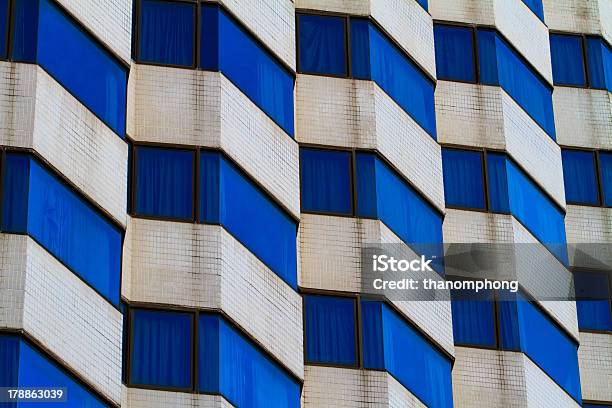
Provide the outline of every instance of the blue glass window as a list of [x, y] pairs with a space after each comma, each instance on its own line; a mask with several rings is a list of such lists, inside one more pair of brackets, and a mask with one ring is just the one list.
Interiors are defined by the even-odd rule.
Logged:
[[562, 149], [563, 172], [566, 201], [571, 204], [588, 204], [597, 205], [599, 202], [597, 177], [596, 173], [594, 152], [588, 151]]
[[8, 46], [7, 48], [8, 28], [8, 0], [0, 0], [0, 59], [6, 59]]
[[550, 34], [550, 42], [552, 65], [554, 85], [563, 85], [586, 86], [586, 71], [584, 65], [582, 36]]
[[509, 44], [493, 31], [478, 29], [477, 33], [478, 51], [481, 82], [486, 85], [500, 85], [548, 135], [554, 140], [555, 136], [554, 119], [552, 103], [552, 89], [519, 55]]
[[139, 39], [139, 61], [178, 66], [191, 67], [195, 66], [194, 56], [195, 44], [195, 18], [196, 4], [157, 0], [141, 0], [140, 4]]
[[600, 172], [601, 182], [602, 188], [603, 202], [605, 206], [612, 206], [612, 152], [600, 152], [599, 155]]
[[13, 5], [12, 52], [11, 58], [16, 61], [35, 63], [36, 61], [37, 36], [38, 30], [38, 20], [39, 0], [14, 0]]
[[525, 5], [543, 22], [544, 22], [544, 13], [542, 0], [522, 0]]
[[299, 68], [300, 72], [307, 73], [321, 74], [339, 76], [345, 76], [347, 73], [347, 55], [345, 47], [346, 27], [346, 18], [342, 17], [298, 14], [298, 38]]
[[428, 0], [416, 0], [416, 1], [423, 9], [427, 11], [428, 9]]
[[511, 213], [543, 244], [564, 264], [568, 263], [564, 219], [564, 215], [551, 199], [543, 193], [537, 185], [531, 180], [504, 154], [496, 153], [487, 153], [487, 160], [490, 203], [492, 212]]
[[291, 376], [264, 354], [252, 343], [222, 318], [216, 315], [202, 314], [200, 318], [199, 335], [199, 391], [210, 393], [221, 394], [235, 406], [240, 406], [258, 408], [300, 408], [300, 386]]
[[127, 77], [127, 69], [87, 34], [51, 0], [40, 0], [40, 11], [38, 28], [37, 53], [37, 62], [52, 76], [121, 137], [125, 136]]
[[[105, 403], [83, 386], [57, 364], [42, 354], [25, 340], [15, 336], [0, 335], [0, 386], [15, 388], [66, 388], [66, 400], [58, 404], [70, 408], [85, 407], [107, 407]], [[20, 407], [41, 406], [40, 402], [30, 403], [22, 402], [14, 405]]]
[[296, 243], [297, 223], [267, 196], [262, 190], [257, 187], [237, 168], [217, 152], [202, 151], [200, 163], [200, 222], [221, 224], [239, 241], [268, 266], [273, 271], [293, 288], [297, 288], [297, 272]]
[[131, 316], [132, 342], [130, 350], [130, 363], [131, 369], [130, 378], [131, 384], [180, 389], [191, 388], [193, 325], [193, 315], [188, 313], [134, 309]]
[[496, 347], [496, 342], [495, 326], [494, 303], [493, 292], [485, 290], [477, 292], [470, 290], [461, 291], [457, 290], [451, 291], [452, 299], [452, 313], [453, 333], [454, 343], [457, 345], [473, 345], [485, 347]]
[[367, 19], [351, 18], [350, 23], [352, 69], [353, 77], [357, 79], [369, 79], [375, 82], [434, 139], [436, 138], [436, 129], [434, 105], [434, 83], [396, 46], [376, 27]]
[[588, 37], [586, 40], [587, 61], [589, 72], [589, 76], [591, 87], [601, 89], [606, 89], [612, 93], [612, 49], [606, 44], [604, 40], [598, 37]]
[[202, 68], [220, 71], [290, 136], [294, 136], [294, 104], [293, 91], [294, 79], [292, 74], [287, 70], [267, 51], [229, 16], [216, 5], [202, 5], [202, 22], [203, 26], [201, 44]]
[[434, 29], [435, 49], [437, 77], [440, 80], [451, 80], [471, 82], [476, 82], [476, 71], [473, 38], [473, 29], [466, 27], [462, 27], [439, 25], [435, 24]]
[[300, 151], [300, 178], [302, 209], [304, 211], [323, 212], [335, 214], [352, 214], [351, 177], [351, 152], [309, 149], [303, 148]]
[[43, 247], [113, 304], [118, 305], [122, 246], [122, 232], [103, 216], [33, 158], [27, 155], [10, 153], [6, 155], [5, 171], [3, 182], [3, 200], [2, 228], [4, 232], [27, 233]]
[[141, 215], [189, 220], [193, 220], [194, 192], [194, 180], [195, 152], [184, 150], [143, 147], [137, 147], [135, 151], [136, 155], [135, 201], [135, 213]]
[[443, 272], [442, 258], [442, 216], [399, 176], [373, 153], [357, 152], [356, 157], [356, 178], [357, 216], [362, 217], [379, 219], [416, 252], [434, 260], [434, 265], [439, 273]]
[[[390, 373], [402, 384], [428, 406], [443, 407], [452, 407], [451, 368], [451, 361], [425, 339], [388, 306], [376, 301], [363, 300], [361, 304], [362, 310], [367, 310], [362, 317], [363, 355], [365, 368], [385, 369]], [[372, 327], [376, 329], [372, 332], [366, 330]]]
[[576, 302], [579, 328], [582, 330], [612, 331], [612, 325], [610, 287], [609, 276], [605, 273], [585, 272], [581, 271], [574, 273], [574, 279], [576, 295]]
[[308, 295], [304, 297], [306, 362], [355, 366], [357, 362], [356, 353], [356, 335], [355, 331], [356, 319], [355, 313], [356, 305], [354, 298], [345, 298], [325, 296]]
[[484, 180], [483, 173], [482, 152], [442, 148], [442, 155], [445, 201], [447, 206], [454, 206], [463, 208], [478, 209], [485, 209]]

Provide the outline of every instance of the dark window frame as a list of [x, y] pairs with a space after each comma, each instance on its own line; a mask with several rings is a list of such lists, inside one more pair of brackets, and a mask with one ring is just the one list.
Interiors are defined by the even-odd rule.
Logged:
[[[612, 204], [608, 205], [605, 205], [604, 200], [605, 194], [602, 177], [600, 157], [600, 153], [608, 154], [612, 154], [612, 150], [607, 150], [583, 147], [560, 145], [562, 151], [571, 151], [588, 152], [592, 153], [594, 162], [593, 163], [595, 174], [595, 178], [598, 200], [597, 204], [581, 203], [570, 201], [566, 199], [566, 204], [579, 206], [601, 208], [612, 208]], [[610, 193], [612, 196], [612, 191]]]
[[481, 180], [483, 188], [483, 198], [484, 208], [463, 206], [447, 204], [445, 203], [445, 208], [449, 209], [464, 210], [480, 212], [490, 212], [490, 197], [488, 185], [488, 169], [487, 165], [486, 154], [489, 149], [483, 148], [484, 149], [472, 147], [468, 148], [464, 147], [457, 148], [446, 147], [451, 145], [449, 145], [441, 144], [442, 149], [447, 149], [466, 152], [479, 153], [481, 162], [481, 167], [482, 175]]

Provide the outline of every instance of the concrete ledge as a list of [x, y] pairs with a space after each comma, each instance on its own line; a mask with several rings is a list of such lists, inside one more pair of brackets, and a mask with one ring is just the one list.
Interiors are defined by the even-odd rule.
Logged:
[[444, 211], [444, 192], [442, 176], [441, 150], [439, 145], [404, 111], [383, 91], [372, 81], [367, 81], [307, 75], [299, 74], [296, 84], [296, 94], [297, 140], [301, 143], [305, 143], [354, 148], [375, 149], [388, 159], [393, 165], [442, 211]]
[[430, 15], [414, 0], [295, 0], [295, 6], [298, 12], [302, 9], [323, 11], [373, 17], [396, 42], [433, 77], [436, 76], [434, 43], [433, 34], [433, 23]]
[[300, 211], [299, 192], [299, 145], [277, 125], [221, 73], [133, 64], [128, 87], [128, 132], [135, 141], [142, 141], [201, 146], [222, 149], [274, 196], [298, 219]]
[[424, 407], [426, 406], [389, 374], [383, 371], [312, 366], [305, 366], [305, 379], [302, 397], [302, 407], [344, 407], [348, 408], [385, 407], [402, 407], [409, 408]]
[[612, 401], [612, 387], [609, 386], [612, 382], [612, 335], [608, 334], [585, 333], [580, 332], [580, 346], [578, 352], [581, 381], [583, 399], [587, 400], [606, 401]]
[[[361, 281], [362, 259], [361, 249], [370, 244], [392, 243], [401, 244], [401, 240], [379, 220], [362, 219], [356, 218], [303, 214], [299, 230], [300, 248], [300, 266], [299, 285], [304, 288], [350, 292], [354, 293], [362, 292]], [[394, 304], [413, 322], [432, 337], [438, 344], [452, 355], [454, 351], [450, 302], [444, 301], [416, 301], [407, 297], [406, 300], [393, 300]], [[433, 279], [436, 272], [431, 272]], [[413, 252], [407, 247], [407, 252]]]
[[560, 145], [612, 150], [612, 94], [604, 90], [585, 89], [566, 87], [555, 87], [553, 94], [553, 103], [556, 129], [557, 133], [557, 141]]
[[130, 217], [125, 242], [129, 248], [124, 252], [122, 292], [130, 301], [222, 310], [297, 376], [303, 379], [303, 322], [301, 297], [224, 229], [219, 226], [147, 220]]
[[[537, 253], [545, 256], [530, 257], [526, 259], [515, 259], [516, 270], [514, 278], [530, 293], [545, 293], [550, 290], [553, 283], [557, 286], [553, 293], [565, 293], [572, 287], [573, 281], [572, 275], [559, 262], [556, 258], [545, 249], [529, 231], [511, 215], [496, 214], [480, 212], [448, 209], [443, 225], [444, 244], [457, 243], [485, 243], [500, 244], [525, 243], [537, 245]], [[553, 318], [569, 332], [578, 341], [578, 330], [575, 301], [539, 301], [538, 303], [551, 314]], [[538, 271], [537, 275], [532, 271]]]
[[0, 93], [0, 145], [34, 149], [89, 197], [107, 211], [121, 224], [125, 226], [127, 187], [127, 164], [128, 146], [124, 141], [53, 79], [41, 68], [36, 65], [4, 62], [0, 62], [0, 85], [5, 91]]
[[122, 314], [30, 238], [22, 235], [0, 234], [0, 327], [5, 328], [23, 330], [46, 348], [77, 373], [97, 391], [118, 404], [121, 398], [121, 372]]
[[578, 33], [584, 33], [602, 35], [610, 43], [612, 43], [612, 3], [608, 0], [543, 0], [545, 20], [550, 29]]
[[610, 247], [612, 240], [612, 208], [593, 207], [587, 206], [568, 205], [565, 219], [567, 242], [574, 245], [570, 245], [570, 265], [577, 266], [609, 269], [612, 264], [612, 251]]
[[105, 43], [108, 47], [128, 64], [131, 59], [132, 25], [132, 0], [106, 0], [102, 2], [95, 0], [56, 0], [61, 4], [75, 17]]
[[234, 407], [226, 399], [219, 395], [211, 395], [175, 392], [131, 388], [123, 387], [123, 391], [122, 406], [133, 408], [164, 408], [168, 407], [185, 408], [229, 408]]
[[435, 93], [438, 130], [438, 142], [444, 143], [506, 150], [535, 180], [542, 188], [550, 194], [561, 207], [565, 208], [565, 196], [560, 148], [502, 88], [490, 86], [444, 81], [439, 81]]
[[292, 0], [267, 0], [251, 1], [229, 0], [218, 0], [227, 8], [263, 42], [275, 53], [275, 55], [294, 71], [296, 59], [295, 40], [296, 39], [294, 5]]

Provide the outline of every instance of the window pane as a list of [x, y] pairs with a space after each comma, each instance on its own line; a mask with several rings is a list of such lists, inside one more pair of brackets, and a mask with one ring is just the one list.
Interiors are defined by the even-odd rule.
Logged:
[[521, 334], [520, 332], [516, 296], [517, 295], [509, 292], [500, 292], [500, 300], [497, 305], [498, 313], [499, 335], [500, 347], [502, 350], [521, 351]]
[[14, 387], [18, 386], [19, 354], [19, 344], [20, 342], [18, 337], [10, 335], [0, 335], [0, 387]]
[[590, 204], [597, 205], [599, 201], [594, 156], [594, 152], [562, 149], [563, 173], [566, 199], [568, 203], [575, 204]]
[[201, 314], [200, 319], [199, 341], [200, 353], [199, 361], [200, 377], [199, 391], [221, 394], [235, 406], [242, 407], [265, 408], [299, 408], [300, 402], [300, 385], [282, 368], [274, 362], [249, 340], [244, 337], [239, 331], [217, 315]]
[[347, 72], [345, 41], [345, 31], [346, 19], [342, 17], [322, 16], [316, 15], [298, 14], [299, 39], [298, 43], [299, 47], [299, 71], [305, 73], [312, 73], [332, 75], [345, 76]]
[[14, 18], [13, 25], [12, 50], [12, 58], [16, 61], [36, 63], [37, 36], [38, 30], [38, 0], [14, 0], [13, 13]]
[[191, 151], [144, 147], [136, 147], [136, 197], [135, 210], [136, 214], [189, 220], [193, 218], [194, 162], [195, 153]]
[[118, 305], [122, 244], [122, 234], [120, 230], [54, 175], [29, 155], [8, 153], [5, 167], [3, 199], [3, 227], [7, 232], [27, 233], [78, 276], [90, 285], [113, 304]]
[[8, 21], [8, 0], [0, 0], [0, 59], [5, 59], [7, 51], [7, 43]]
[[361, 339], [362, 355], [364, 368], [375, 369], [385, 369], [384, 358], [382, 316], [382, 306], [381, 302], [377, 301], [362, 300], [360, 305], [361, 315], [361, 331], [362, 341]]
[[609, 276], [605, 273], [574, 272], [574, 278], [579, 328], [586, 330], [612, 330], [612, 324]]
[[305, 342], [307, 362], [347, 365], [356, 365], [355, 300], [350, 298], [339, 298], [323, 296], [308, 295], [304, 297], [305, 329], [306, 338]]
[[612, 153], [606, 152], [601, 152], [599, 155], [601, 183], [602, 184], [604, 203], [605, 206], [612, 206]]
[[220, 223], [238, 240], [282, 279], [293, 288], [297, 288], [297, 267], [296, 244], [297, 224], [285, 211], [274, 202], [239, 169], [217, 152], [202, 151], [200, 161], [201, 169], [200, 192], [204, 210], [200, 215], [200, 222], [213, 222]]
[[496, 346], [496, 339], [494, 317], [493, 291], [481, 291], [477, 293], [470, 290], [459, 291], [454, 289], [451, 293], [452, 297], [452, 318], [454, 342], [458, 345], [471, 345], [492, 347]]
[[122, 138], [125, 134], [126, 110], [127, 69], [85, 32], [50, 0], [40, 0], [40, 20], [38, 36], [38, 63], [52, 76]]
[[191, 4], [156, 0], [142, 0], [140, 6], [139, 61], [190, 67], [194, 66], [195, 46], [194, 42], [195, 32], [195, 4]]
[[134, 309], [131, 318], [132, 333], [131, 360], [131, 382], [134, 384], [184, 389], [190, 387], [191, 383], [192, 337], [193, 316], [189, 313], [144, 310]]
[[582, 37], [569, 35], [560, 35], [550, 34], [551, 57], [552, 61], [553, 77], [555, 85], [568, 85], [585, 86], [586, 84], [582, 43]]
[[544, 22], [544, 16], [543, 5], [542, 0], [522, 0], [524, 4], [526, 4], [531, 11], [543, 22]]
[[300, 182], [301, 188], [302, 210], [320, 212], [351, 214], [352, 202], [350, 169], [351, 154], [347, 152], [309, 149], [300, 149]]
[[294, 103], [293, 90], [294, 80], [292, 74], [288, 71], [269, 53], [229, 16], [225, 12], [214, 6], [204, 6], [201, 13], [219, 12], [219, 68], [234, 84], [290, 136], [294, 136]]
[[484, 209], [485, 205], [483, 181], [483, 174], [482, 153], [473, 151], [465, 151], [453, 149], [442, 149], [443, 170], [445, 199], [447, 206], [455, 206], [474, 209]]
[[473, 32], [471, 28], [435, 25], [434, 30], [436, 60], [437, 78], [442, 80], [446, 79], [473, 82], [476, 80], [474, 60]]
[[590, 83], [591, 87], [601, 89], [606, 89], [612, 93], [612, 50], [601, 38], [595, 37], [588, 37], [586, 41], [587, 45], [587, 59]]

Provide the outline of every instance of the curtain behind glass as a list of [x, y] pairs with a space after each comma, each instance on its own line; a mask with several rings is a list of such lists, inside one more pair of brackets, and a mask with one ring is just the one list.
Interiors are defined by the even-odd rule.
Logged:
[[194, 4], [155, 0], [142, 0], [140, 7], [139, 61], [190, 67], [194, 64], [195, 12], [196, 8]]
[[542, 0], [522, 0], [525, 5], [527, 5], [530, 10], [543, 22], [544, 22], [544, 13]]
[[309, 211], [350, 214], [352, 209], [351, 180], [350, 172], [351, 168], [351, 156], [350, 152], [308, 149], [300, 149], [300, 179], [302, 207], [303, 211]]
[[578, 36], [550, 34], [550, 39], [551, 57], [554, 83], [560, 85], [566, 85], [585, 86], [586, 82], [582, 44], [582, 37]]
[[28, 196], [29, 188], [30, 158], [24, 154], [7, 154], [4, 166], [4, 171], [2, 185], [2, 230], [7, 232], [22, 233], [27, 233]]
[[[39, 0], [14, 0], [13, 17], [12, 50], [12, 59], [15, 61], [36, 63], [36, 54], [38, 27], [38, 20]], [[7, 0], [2, 0], [0, 4], [4, 1], [6, 4]]]
[[304, 73], [312, 73], [341, 76], [347, 75], [347, 69], [345, 45], [345, 31], [346, 19], [342, 17], [298, 14], [299, 40], [299, 70]]
[[612, 153], [601, 152], [599, 155], [600, 169], [601, 182], [603, 191], [603, 200], [605, 206], [612, 206]]
[[593, 273], [579, 271], [581, 272], [574, 272], [574, 279], [576, 295], [576, 303], [579, 328], [587, 330], [603, 330], [608, 331], [612, 330], [611, 301], [610, 294], [609, 277], [607, 273]]
[[594, 152], [562, 149], [562, 154], [563, 174], [566, 199], [568, 203], [597, 205], [599, 201], [598, 196], [598, 189], [595, 166]]
[[381, 302], [377, 301], [361, 300], [361, 341], [362, 355], [364, 368], [377, 369], [385, 369], [384, 360], [383, 335], [382, 318], [382, 306]]
[[442, 151], [442, 157], [445, 200], [447, 205], [455, 206], [474, 209], [474, 208], [485, 209], [483, 177], [482, 152], [466, 151], [444, 148]]
[[471, 28], [439, 25], [434, 25], [434, 31], [435, 47], [437, 78], [442, 79], [455, 80], [473, 82], [476, 80], [476, 76], [474, 60], [473, 32]]
[[323, 296], [307, 295], [304, 299], [305, 314], [306, 356], [308, 362], [347, 365], [356, 366], [355, 300], [351, 298], [340, 298]]
[[8, 17], [8, 0], [0, 0], [0, 59], [5, 59], [7, 51], [7, 41], [8, 23], [7, 25]]
[[8, 335], [0, 335], [0, 387], [14, 387], [18, 386], [19, 353], [19, 337]]
[[494, 153], [487, 153], [487, 173], [488, 179], [490, 207], [491, 211], [499, 213], [510, 213], [508, 193], [506, 162], [506, 158], [504, 154]]
[[587, 47], [587, 60], [589, 72], [589, 78], [591, 87], [601, 89], [606, 89], [612, 93], [612, 51], [602, 39], [597, 37], [587, 37], [586, 41]]
[[452, 312], [453, 336], [455, 344], [472, 345], [494, 347], [496, 346], [496, 339], [494, 318], [493, 291], [483, 291], [476, 293], [473, 291], [464, 291], [454, 290], [451, 292], [452, 298]]
[[191, 384], [192, 337], [192, 315], [187, 313], [141, 310], [135, 309], [131, 317], [132, 332], [131, 361], [131, 382], [135, 384], [166, 387], [180, 389], [189, 388]]

